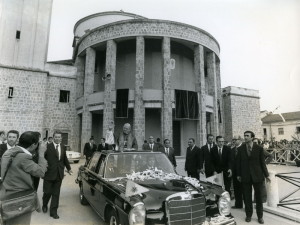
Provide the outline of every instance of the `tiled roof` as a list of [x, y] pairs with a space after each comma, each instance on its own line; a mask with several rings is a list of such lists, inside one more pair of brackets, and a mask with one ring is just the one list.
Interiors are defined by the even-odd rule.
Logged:
[[284, 122], [283, 121], [282, 116], [285, 120], [285, 121], [289, 121], [298, 120], [300, 121], [300, 111], [295, 112], [281, 113], [282, 117], [279, 114], [270, 114], [263, 118], [262, 117], [262, 122], [265, 123]]

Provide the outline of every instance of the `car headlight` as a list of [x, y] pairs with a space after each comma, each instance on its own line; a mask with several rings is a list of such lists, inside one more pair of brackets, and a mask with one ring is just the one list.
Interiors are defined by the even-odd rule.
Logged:
[[145, 207], [143, 203], [139, 202], [138, 204], [137, 202], [131, 210], [129, 214], [129, 224], [132, 225], [145, 225], [145, 218], [146, 212]]
[[220, 199], [219, 197], [218, 205], [219, 211], [221, 215], [226, 216], [230, 214], [231, 206], [231, 201], [230, 196], [228, 192], [223, 192], [221, 195]]

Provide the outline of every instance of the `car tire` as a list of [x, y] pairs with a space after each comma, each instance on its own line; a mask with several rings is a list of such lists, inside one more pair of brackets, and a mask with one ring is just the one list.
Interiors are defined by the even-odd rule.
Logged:
[[115, 209], [114, 211], [113, 209], [109, 211], [108, 218], [108, 224], [111, 225], [119, 225], [119, 220], [115, 211]]
[[79, 163], [79, 160], [74, 160], [74, 163]]
[[85, 197], [83, 193], [83, 188], [81, 183], [80, 187], [80, 191], [79, 195], [80, 199], [80, 203], [83, 205], [88, 205], [88, 202]]

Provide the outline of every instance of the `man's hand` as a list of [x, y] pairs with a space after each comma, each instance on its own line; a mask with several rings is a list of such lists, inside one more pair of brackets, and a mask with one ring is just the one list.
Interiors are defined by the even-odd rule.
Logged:
[[271, 181], [269, 177], [266, 177], [266, 181], [267, 183], [271, 183]]
[[237, 179], [240, 183], [241, 181], [241, 176], [237, 176]]
[[228, 177], [230, 178], [232, 176], [232, 172], [231, 169], [228, 169], [227, 173], [228, 172], [229, 173]]
[[47, 144], [41, 141], [40, 143], [39, 141], [39, 144], [38, 151], [41, 156], [44, 156], [45, 151], [46, 153], [47, 148]]
[[204, 169], [200, 169], [200, 173], [204, 174], [205, 172], [205, 170]]
[[218, 174], [215, 170], [214, 173], [214, 175], [217, 175]]
[[72, 170], [70, 170], [66, 171], [70, 174], [68, 175], [72, 175], [73, 174]]

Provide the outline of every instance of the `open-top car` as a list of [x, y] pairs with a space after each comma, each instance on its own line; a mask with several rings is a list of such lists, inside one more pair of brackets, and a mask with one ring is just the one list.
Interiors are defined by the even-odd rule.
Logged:
[[122, 224], [123, 225], [132, 224], [139, 225], [144, 224], [148, 225], [161, 224], [180, 225], [191, 224], [235, 224], [234, 218], [230, 214], [230, 195], [220, 187], [214, 184], [200, 182], [193, 178], [181, 176], [176, 173], [173, 166], [165, 154], [157, 152], [122, 152], [105, 151], [95, 153], [87, 166], [80, 166], [76, 181], [79, 185], [80, 191], [80, 200], [82, 204], [90, 204], [97, 214], [112, 225]]

